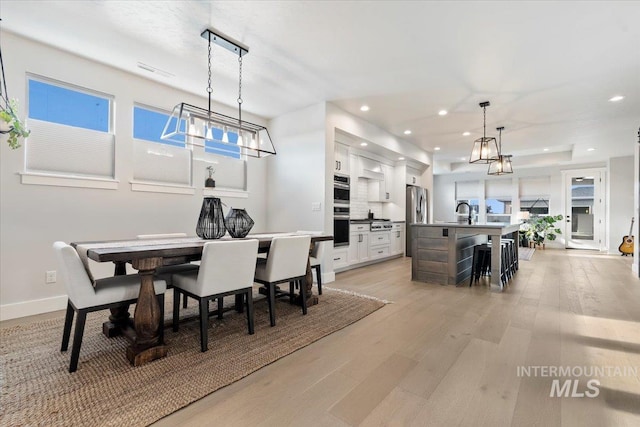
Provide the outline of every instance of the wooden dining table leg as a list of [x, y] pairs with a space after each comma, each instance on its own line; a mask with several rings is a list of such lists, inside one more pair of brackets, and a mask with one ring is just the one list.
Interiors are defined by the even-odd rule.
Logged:
[[[312, 290], [313, 286], [313, 275], [311, 267], [309, 257], [307, 260], [306, 273], [304, 282], [301, 286], [306, 286], [306, 294], [307, 298], [306, 305], [307, 307], [318, 304], [319, 300], [317, 296], [313, 294]], [[302, 305], [301, 297], [302, 292], [296, 296], [295, 303], [298, 305]], [[312, 241], [309, 252], [310, 254], [314, 244]]]
[[160, 332], [161, 310], [154, 289], [154, 274], [156, 267], [162, 266], [162, 258], [147, 258], [143, 259], [133, 260], [132, 264], [135, 269], [137, 269], [141, 279], [141, 285], [137, 302], [134, 314], [134, 321], [135, 335], [131, 338], [132, 342], [127, 349], [127, 357], [133, 366], [138, 366], [159, 358], [165, 357], [167, 353], [167, 348], [161, 340]]
[[[129, 304], [116, 307], [110, 309], [111, 315], [109, 316], [109, 320], [103, 323], [103, 333], [106, 337], [110, 338], [121, 335], [126, 328], [130, 326], [130, 321]], [[114, 276], [126, 275], [126, 262], [115, 262]]]

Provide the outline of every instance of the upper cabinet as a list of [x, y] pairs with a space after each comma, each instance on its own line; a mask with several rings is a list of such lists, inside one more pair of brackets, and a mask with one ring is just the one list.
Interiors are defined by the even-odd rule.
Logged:
[[381, 164], [380, 167], [382, 174], [383, 180], [370, 180], [368, 184], [368, 201], [373, 202], [391, 202], [394, 200], [393, 195], [394, 173], [394, 167], [385, 164]]
[[335, 142], [334, 163], [334, 172], [340, 174], [349, 175], [349, 147], [345, 145]]
[[409, 166], [407, 166], [406, 169], [406, 184], [410, 185], [421, 186], [422, 186], [421, 174], [420, 171]]

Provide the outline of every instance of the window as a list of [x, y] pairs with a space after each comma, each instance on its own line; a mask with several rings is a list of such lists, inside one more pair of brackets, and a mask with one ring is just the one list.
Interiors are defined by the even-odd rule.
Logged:
[[[233, 158], [237, 159], [241, 159], [240, 147], [235, 146], [231, 146], [222, 142], [225, 133], [222, 129], [214, 128], [212, 130], [212, 140], [205, 140], [205, 152]], [[238, 136], [236, 133], [227, 131], [226, 133], [229, 143], [237, 144]]]
[[29, 118], [103, 132], [111, 132], [111, 99], [106, 97], [34, 79], [29, 79], [28, 83], [29, 97]]
[[[154, 142], [185, 148], [185, 141], [176, 138], [167, 140], [161, 139], [164, 128], [170, 115], [159, 111], [138, 106], [134, 106], [133, 133], [133, 137], [137, 139]], [[171, 125], [175, 128], [175, 123], [176, 117]], [[185, 124], [183, 120], [182, 128]]]
[[530, 216], [543, 215], [549, 215], [549, 197], [539, 197], [537, 198], [521, 198], [520, 203], [520, 212], [528, 212]]
[[[168, 140], [160, 139], [170, 115], [160, 110], [134, 104], [133, 113], [133, 156], [134, 170], [133, 177], [136, 184], [145, 183], [151, 183], [157, 185], [188, 187], [192, 182], [191, 176], [192, 170], [192, 151], [187, 149], [184, 141], [176, 138]], [[161, 192], [171, 192], [165, 187]], [[138, 184], [135, 188], [140, 188]]]
[[487, 222], [510, 222], [510, 217], [512, 210], [512, 203], [510, 198], [497, 198], [495, 199], [486, 199], [486, 214]]
[[460, 203], [466, 203], [470, 206], [471, 210], [471, 216], [474, 223], [478, 223], [479, 207], [479, 203], [478, 199], [459, 199], [455, 201], [457, 210], [456, 214], [458, 222], [464, 222], [468, 218], [469, 214], [469, 208], [465, 205], [460, 205]]
[[27, 140], [25, 154], [26, 158], [25, 167], [27, 173], [54, 175], [72, 178], [86, 178], [115, 179], [115, 139], [113, 133], [113, 96], [40, 77], [28, 76], [28, 125], [32, 133]]

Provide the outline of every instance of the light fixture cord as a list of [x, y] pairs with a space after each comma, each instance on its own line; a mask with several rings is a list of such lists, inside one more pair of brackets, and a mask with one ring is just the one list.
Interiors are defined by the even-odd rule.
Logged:
[[483, 139], [486, 139], [486, 106], [484, 106], [483, 109]]
[[211, 61], [212, 57], [211, 40], [211, 31], [208, 34], [208, 42], [209, 40], [208, 47], [208, 84], [207, 88], [208, 96], [208, 112], [209, 120], [211, 117], [211, 108], [212, 86], [212, 82]]
[[239, 132], [242, 128], [242, 108], [241, 108], [243, 100], [242, 99], [242, 52], [241, 50], [238, 58], [239, 66], [239, 93], [237, 103], [238, 101], [238, 106], [239, 114], [238, 112], [239, 128], [240, 126]]
[[498, 146], [499, 150], [498, 151], [498, 155], [501, 156], [501, 137], [502, 129], [499, 129], [499, 141]]

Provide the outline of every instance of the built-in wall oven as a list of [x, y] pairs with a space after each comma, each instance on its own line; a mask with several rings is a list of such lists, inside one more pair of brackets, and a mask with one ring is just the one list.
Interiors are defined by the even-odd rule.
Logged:
[[349, 222], [350, 224], [349, 207], [347, 206], [339, 206], [335, 205], [334, 208], [334, 247], [345, 246], [349, 246]]
[[350, 199], [350, 178], [347, 176], [338, 175], [334, 175], [334, 204], [342, 204], [349, 205]]
[[334, 175], [334, 247], [349, 246], [349, 223], [350, 217], [349, 213], [350, 193], [350, 179], [348, 176], [338, 175]]

